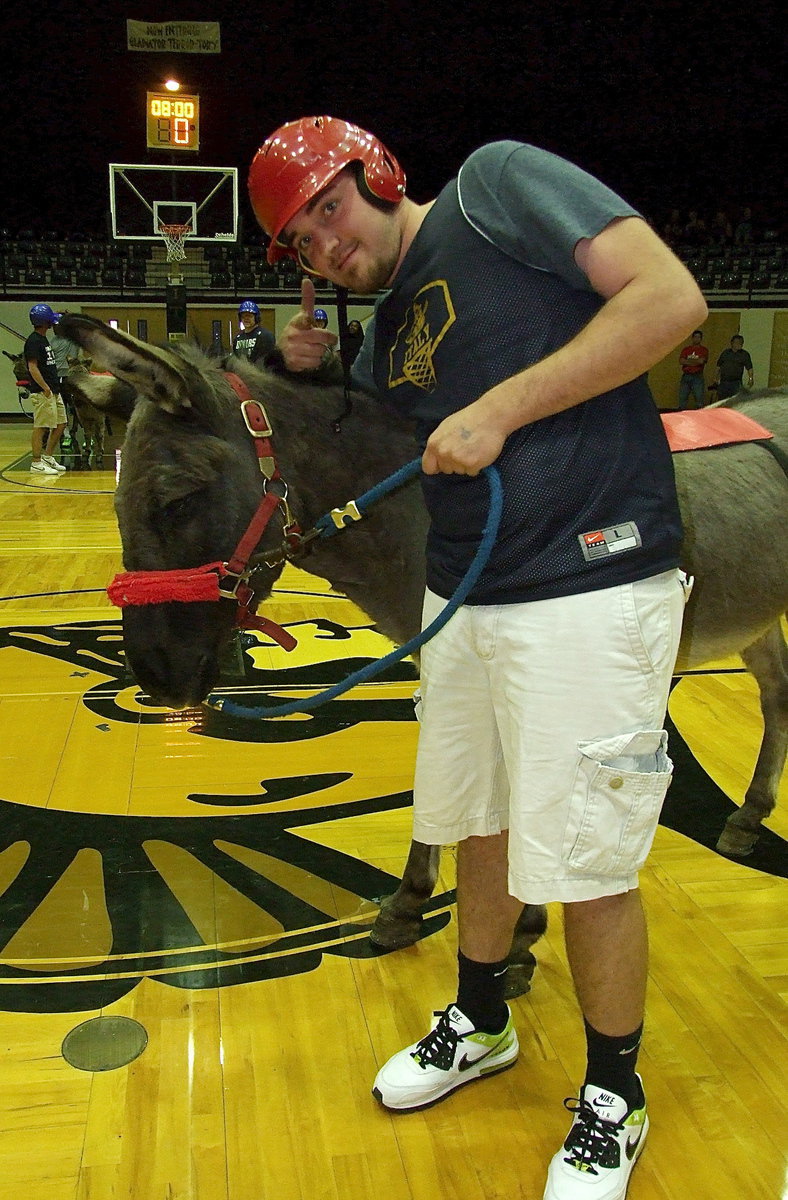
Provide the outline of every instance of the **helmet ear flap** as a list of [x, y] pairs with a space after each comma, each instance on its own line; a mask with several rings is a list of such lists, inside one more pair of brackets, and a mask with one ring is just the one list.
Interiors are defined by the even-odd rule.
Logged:
[[381, 211], [390, 212], [394, 210], [400, 202], [401, 198], [393, 200], [380, 195], [374, 189], [373, 185], [375, 180], [370, 180], [365, 163], [357, 162], [352, 165], [358, 190], [364, 200]]

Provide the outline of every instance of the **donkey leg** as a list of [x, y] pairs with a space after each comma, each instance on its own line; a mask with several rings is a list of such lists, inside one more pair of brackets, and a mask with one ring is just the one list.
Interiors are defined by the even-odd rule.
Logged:
[[742, 653], [742, 658], [759, 685], [761, 709], [764, 723], [764, 732], [753, 775], [740, 808], [728, 819], [717, 844], [717, 850], [728, 855], [742, 857], [750, 853], [757, 841], [762, 821], [767, 818], [773, 809], [788, 750], [788, 650], [779, 622]]
[[532, 945], [543, 935], [547, 927], [547, 911], [546, 906], [525, 904], [515, 927], [512, 943], [508, 959], [508, 970], [506, 980], [506, 999], [513, 999], [530, 991], [532, 978], [537, 962], [531, 950]]
[[423, 920], [420, 910], [433, 892], [437, 878], [440, 858], [440, 847], [412, 841], [401, 883], [396, 892], [382, 901], [379, 914], [370, 933], [371, 941], [377, 946], [387, 949], [401, 948], [415, 943], [419, 939]]
[[89, 459], [95, 465], [101, 465], [99, 454], [99, 437], [97, 421], [93, 418], [90, 423], [89, 446]]

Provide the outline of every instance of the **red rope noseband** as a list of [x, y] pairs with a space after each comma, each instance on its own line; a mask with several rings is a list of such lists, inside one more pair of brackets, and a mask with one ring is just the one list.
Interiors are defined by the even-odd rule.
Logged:
[[161, 571], [142, 571], [121, 573], [116, 576], [107, 588], [107, 594], [113, 605], [121, 608], [172, 601], [181, 602], [212, 601], [220, 599], [219, 582], [227, 573], [223, 563], [217, 562], [193, 568]]

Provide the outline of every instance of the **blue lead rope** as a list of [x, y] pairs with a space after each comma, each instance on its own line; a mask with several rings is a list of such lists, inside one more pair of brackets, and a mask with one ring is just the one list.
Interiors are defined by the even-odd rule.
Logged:
[[[490, 504], [487, 519], [477, 551], [464, 577], [453, 595], [435, 619], [423, 630], [401, 646], [316, 695], [273, 706], [248, 707], [237, 704], [227, 699], [209, 697], [207, 704], [231, 716], [249, 719], [263, 719], [310, 711], [378, 675], [387, 668], [417, 650], [443, 627], [472, 590], [489, 558], [496, 540], [502, 511], [502, 487], [499, 473], [495, 467], [489, 466], [484, 471], [490, 490]], [[411, 478], [420, 471], [420, 460], [416, 459], [347, 506], [345, 510], [333, 510], [340, 513], [347, 512], [349, 520], [358, 519], [349, 512], [354, 502], [361, 514], [371, 503]], [[331, 536], [345, 526], [346, 522], [337, 523], [332, 514], [327, 514], [315, 524], [325, 532], [321, 536]]]
[[342, 529], [364, 516], [370, 507], [389, 493], [399, 488], [419, 474], [421, 469], [421, 458], [416, 458], [354, 500], [349, 502], [343, 509], [334, 509], [317, 520], [314, 526], [322, 539], [333, 536]]

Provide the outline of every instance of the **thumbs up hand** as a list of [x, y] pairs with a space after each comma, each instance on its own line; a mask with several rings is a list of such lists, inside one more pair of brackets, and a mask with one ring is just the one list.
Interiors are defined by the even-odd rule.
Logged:
[[320, 367], [327, 355], [337, 344], [337, 336], [328, 330], [314, 326], [315, 287], [312, 280], [304, 276], [301, 286], [301, 306], [299, 311], [288, 323], [282, 331], [277, 341], [277, 345], [282, 354], [288, 370], [296, 372], [301, 371], [314, 370]]

